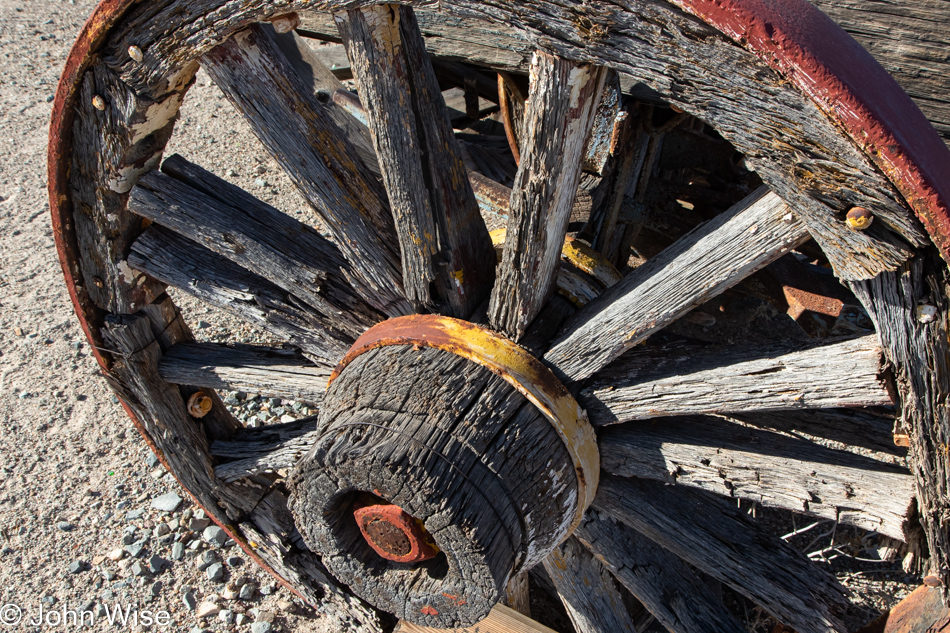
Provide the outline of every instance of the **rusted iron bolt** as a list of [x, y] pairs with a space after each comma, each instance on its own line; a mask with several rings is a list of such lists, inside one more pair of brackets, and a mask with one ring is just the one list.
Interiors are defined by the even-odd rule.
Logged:
[[397, 563], [417, 563], [432, 559], [438, 554], [439, 550], [431, 537], [420, 522], [396, 505], [385, 503], [378, 503], [369, 505], [356, 505], [353, 514], [362, 535], [375, 552], [385, 559]]
[[853, 207], [847, 214], [846, 219], [847, 224], [851, 229], [858, 230], [866, 230], [872, 223], [874, 218], [870, 211], [860, 206]]
[[202, 392], [198, 391], [190, 396], [187, 405], [187, 411], [192, 417], [201, 418], [208, 414], [212, 410], [213, 402], [209, 396]]
[[140, 47], [133, 45], [128, 47], [128, 51], [129, 57], [136, 62], [142, 62], [144, 58], [143, 52]]

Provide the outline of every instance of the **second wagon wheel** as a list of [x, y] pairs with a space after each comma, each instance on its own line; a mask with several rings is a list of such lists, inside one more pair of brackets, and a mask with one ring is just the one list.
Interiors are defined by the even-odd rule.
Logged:
[[[845, 592], [835, 578], [736, 508], [733, 497], [837, 520], [904, 540], [915, 500], [927, 534], [933, 585], [950, 581], [945, 458], [947, 372], [946, 269], [950, 155], [932, 128], [883, 69], [829, 20], [804, 2], [767, 4], [753, 0], [611, 3], [290, 3], [108, 0], [97, 9], [71, 53], [56, 99], [50, 143], [51, 205], [57, 243], [72, 300], [106, 374], [139, 430], [175, 477], [250, 556], [345, 630], [388, 631], [397, 618], [429, 627], [469, 625], [485, 617], [517, 573], [540, 565], [579, 631], [634, 631], [621, 590], [628, 591], [671, 632], [741, 631], [741, 625], [706, 580], [722, 582], [799, 632], [844, 631]], [[579, 260], [562, 268], [602, 294], [578, 309], [553, 293], [564, 244], [589, 131], [608, 70], [707, 123], [738, 150], [766, 184], [615, 281]], [[647, 339], [810, 238], [870, 313], [878, 335], [811, 346], [638, 347]], [[506, 205], [509, 218], [499, 267], [476, 196], [446, 115], [428, 53], [457, 58], [460, 45], [468, 62], [531, 77], [518, 170]], [[206, 70], [290, 177], [330, 238], [177, 156], [160, 161], [181, 104], [199, 66]], [[892, 404], [881, 364], [881, 350], [898, 385], [902, 427], [909, 433], [911, 474], [859, 455], [773, 432], [807, 426], [812, 435], [838, 431], [858, 444], [880, 432], [880, 419], [844, 408]], [[168, 284], [255, 322], [301, 350], [303, 359], [258, 347], [197, 344], [165, 290]], [[330, 12], [350, 58], [370, 133], [350, 116], [354, 100], [290, 32], [307, 10]], [[236, 387], [321, 403], [318, 418], [244, 430], [211, 390]], [[592, 239], [606, 253], [616, 222], [609, 213]]]

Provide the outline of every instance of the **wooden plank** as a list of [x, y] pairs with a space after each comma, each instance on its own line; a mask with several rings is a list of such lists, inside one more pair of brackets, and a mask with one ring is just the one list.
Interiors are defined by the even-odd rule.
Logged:
[[670, 633], [746, 633], [746, 629], [712, 592], [707, 584], [683, 561], [631, 528], [591, 508], [575, 534], [575, 538], [592, 552], [595, 556], [648, 610]]
[[671, 487], [656, 481], [622, 478], [606, 474], [601, 480], [594, 506], [600, 512], [614, 517], [705, 573], [719, 580], [760, 605], [783, 623], [802, 633], [847, 632], [841, 619], [847, 604], [845, 591], [829, 573], [813, 565], [806, 557], [779, 538], [767, 532], [732, 503], [702, 491]]
[[521, 157], [509, 207], [510, 218], [498, 278], [492, 291], [489, 315], [492, 326], [506, 332], [516, 340], [522, 337], [553, 291], [560, 254], [581, 172], [583, 153], [603, 87], [606, 70], [602, 67], [576, 64], [539, 51], [531, 62], [531, 88], [525, 112], [525, 129], [528, 133], [522, 143]]
[[607, 569], [574, 537], [570, 537], [562, 544], [555, 548], [543, 562], [544, 569], [552, 581], [570, 619], [577, 633], [637, 633], [623, 602], [623, 599]]
[[402, 295], [400, 266], [394, 227], [385, 192], [359, 157], [356, 149], [306, 84], [299, 80], [283, 53], [259, 26], [254, 25], [236, 34], [202, 57], [202, 66], [245, 119], [267, 149], [288, 174], [298, 190], [333, 236], [350, 267], [351, 283], [366, 301], [389, 317], [412, 313], [411, 307]]
[[338, 14], [337, 21], [357, 80], [394, 218], [402, 255], [403, 282], [407, 298], [420, 310], [434, 311], [462, 318], [467, 317], [488, 296], [494, 277], [491, 242], [466, 174], [441, 92], [411, 7], [379, 5]]
[[529, 574], [527, 570], [523, 570], [512, 577], [507, 583], [503, 604], [530, 618], [531, 616]]
[[568, 380], [579, 380], [590, 376], [627, 350], [698, 305], [714, 297], [789, 251], [809, 237], [804, 226], [778, 197], [762, 188], [712, 220], [696, 228], [605, 292], [597, 299], [578, 311], [565, 327], [564, 332], [544, 358], [547, 363]]
[[276, 335], [280, 341], [298, 345], [311, 361], [330, 370], [352, 344], [354, 337], [338, 329], [335, 321], [304, 303], [294, 299], [279, 287], [205, 248], [162, 227], [156, 225], [148, 228], [133, 244], [129, 259], [130, 266], [158, 280], [178, 288], [200, 300], [208, 302]]
[[220, 523], [228, 524], [255, 506], [262, 495], [230, 487], [214, 477], [208, 447], [209, 442], [203, 430], [187, 412], [185, 401], [177, 387], [166, 382], [159, 376], [157, 366], [162, 354], [149, 318], [142, 314], [109, 317], [103, 327], [104, 342], [115, 359], [106, 378], [135, 415], [134, 419], [156, 448], [155, 452], [195, 497], [199, 504]]
[[914, 507], [915, 483], [907, 469], [851, 453], [833, 450], [812, 442], [744, 426], [715, 417], [690, 416], [673, 418], [653, 424], [629, 424], [607, 430], [599, 436], [603, 471], [626, 477], [642, 477], [680, 486], [698, 488], [724, 496], [750, 500], [763, 505], [839, 521], [903, 541], [907, 540]]
[[544, 626], [504, 605], [498, 604], [491, 611], [488, 617], [475, 625], [459, 629], [439, 629], [412, 624], [404, 621], [399, 622], [393, 633], [444, 633], [451, 631], [458, 633], [557, 633], [552, 629]]
[[841, 26], [879, 61], [910, 96], [946, 141], [950, 144], [950, 98], [948, 94], [950, 71], [950, 33], [947, 29], [948, 9], [945, 0], [914, 0], [910, 2], [890, 0], [877, 0], [870, 2], [859, 0], [809, 0]]
[[709, 346], [678, 344], [632, 349], [599, 373], [581, 395], [581, 402], [595, 426], [668, 416], [767, 410], [812, 409], [843, 407], [887, 406], [893, 404], [893, 395], [883, 377], [883, 354], [876, 336], [872, 335], [825, 345]]
[[176, 344], [165, 353], [159, 365], [160, 376], [171, 383], [258, 394], [318, 404], [322, 399], [332, 367], [328, 363], [321, 366], [309, 362], [292, 349], [244, 345], [228, 345], [209, 343]]
[[243, 204], [228, 204], [172, 177], [156, 172], [151, 172], [141, 178], [129, 197], [129, 210], [202, 245], [296, 296], [335, 321], [336, 328], [355, 336], [380, 319], [381, 315], [364, 303], [349, 284], [353, 271], [336, 246], [313, 229], [259, 201], [252, 207]]
[[946, 439], [950, 434], [950, 412], [945, 405], [950, 389], [950, 342], [948, 336], [947, 272], [945, 263], [931, 255], [921, 255], [902, 269], [865, 282], [848, 284], [871, 317], [895, 376], [900, 394], [900, 427], [909, 437], [908, 461], [917, 483], [917, 499], [930, 553], [929, 573], [937, 575], [944, 588], [950, 586], [950, 465], [946, 457]]

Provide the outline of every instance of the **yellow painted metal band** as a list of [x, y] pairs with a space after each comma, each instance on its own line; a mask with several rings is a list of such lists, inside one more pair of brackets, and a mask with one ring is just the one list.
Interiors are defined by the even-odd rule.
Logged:
[[390, 319], [371, 328], [361, 335], [330, 376], [328, 387], [352, 360], [369, 350], [392, 345], [410, 345], [431, 347], [455, 354], [485, 367], [505, 380], [529, 400], [549, 421], [558, 433], [571, 457], [577, 478], [578, 498], [574, 517], [560, 541], [565, 540], [580, 523], [584, 513], [592, 502], [599, 482], [600, 462], [595, 432], [577, 401], [549, 368], [523, 348], [500, 334], [465, 321], [437, 315], [413, 315]]
[[562, 258], [593, 277], [606, 288], [611, 286], [621, 280], [621, 275], [614, 265], [607, 260], [602, 254], [577, 239], [567, 236], [562, 249]]

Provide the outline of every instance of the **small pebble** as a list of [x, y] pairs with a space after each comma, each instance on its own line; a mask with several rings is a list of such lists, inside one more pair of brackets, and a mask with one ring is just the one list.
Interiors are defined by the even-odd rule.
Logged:
[[165, 512], [171, 513], [176, 511], [182, 502], [182, 498], [172, 491], [158, 497], [153, 498], [151, 504], [152, 508]]
[[184, 545], [180, 541], [173, 544], [171, 552], [171, 558], [174, 560], [179, 560], [183, 559], [185, 551]]
[[239, 598], [242, 600], [250, 600], [254, 598], [255, 590], [255, 585], [252, 583], [248, 583], [241, 586], [239, 594]]
[[265, 610], [261, 610], [256, 613], [255, 618], [255, 622], [260, 623], [272, 623], [276, 616], [272, 611]]
[[215, 563], [209, 566], [208, 566], [205, 572], [209, 580], [213, 582], [217, 582], [223, 580], [225, 576], [225, 567], [220, 563]]
[[237, 556], [229, 556], [226, 560], [226, 564], [230, 567], [236, 567], [241, 565], [245, 561], [241, 557]]
[[208, 526], [203, 532], [202, 537], [207, 542], [218, 547], [223, 546], [228, 539], [227, 535], [224, 530], [217, 526]]
[[160, 463], [159, 459], [155, 453], [150, 451], [146, 458], [146, 463], [149, 468], [153, 468], [157, 467]]
[[169, 562], [157, 555], [152, 555], [149, 560], [148, 564], [149, 566], [149, 570], [154, 574], [159, 574], [164, 566], [168, 565]]
[[116, 549], [112, 550], [107, 554], [107, 558], [112, 561], [116, 562], [122, 559], [125, 553], [125, 550], [121, 548]]
[[144, 550], [145, 542], [143, 541], [139, 541], [129, 545], [125, 546], [125, 550], [130, 556], [134, 558], [140, 556]]
[[64, 531], [68, 532], [73, 530], [74, 526], [71, 522], [62, 521], [57, 524], [58, 529]]
[[190, 611], [194, 611], [197, 607], [197, 601], [195, 597], [193, 592], [189, 591], [182, 596], [183, 602], [186, 608]]
[[155, 597], [160, 596], [163, 588], [163, 584], [162, 581], [155, 581], [150, 587], [150, 594]]
[[214, 552], [209, 550], [202, 553], [197, 562], [197, 567], [200, 571], [204, 571], [213, 564], [217, 562], [217, 558]]
[[68, 570], [70, 574], [77, 574], [82, 572], [86, 570], [87, 566], [85, 562], [81, 561], [75, 561], [69, 564]]
[[214, 602], [207, 601], [200, 604], [197, 608], [196, 617], [200, 618], [204, 618], [212, 616], [220, 612], [220, 608]]
[[133, 576], [140, 577], [147, 575], [147, 570], [141, 562], [137, 561], [130, 566], [130, 570]]
[[223, 622], [227, 625], [233, 623], [234, 619], [234, 613], [230, 610], [226, 609], [222, 610], [218, 613], [218, 619]]
[[192, 518], [188, 524], [188, 529], [193, 532], [203, 532], [210, 524], [210, 520], [206, 518], [200, 518], [196, 517]]
[[251, 633], [273, 633], [274, 629], [272, 623], [268, 622], [256, 622], [251, 625]]

